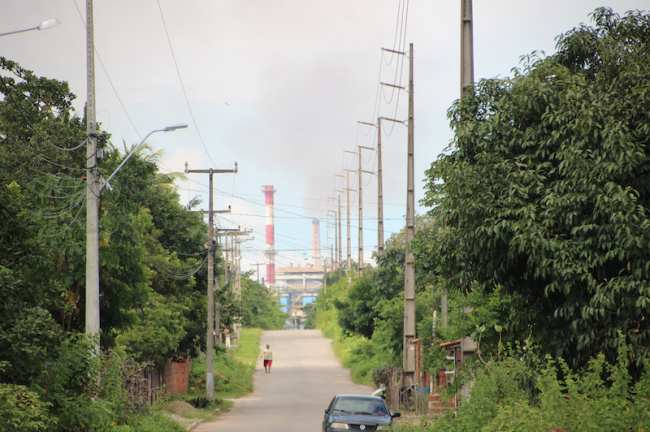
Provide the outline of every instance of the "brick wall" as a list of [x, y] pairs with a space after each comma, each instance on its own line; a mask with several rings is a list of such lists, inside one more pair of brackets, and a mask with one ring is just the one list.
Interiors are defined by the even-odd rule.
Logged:
[[169, 396], [176, 394], [186, 394], [188, 390], [191, 365], [191, 358], [187, 357], [184, 363], [180, 363], [169, 360], [164, 369], [164, 381], [167, 394]]

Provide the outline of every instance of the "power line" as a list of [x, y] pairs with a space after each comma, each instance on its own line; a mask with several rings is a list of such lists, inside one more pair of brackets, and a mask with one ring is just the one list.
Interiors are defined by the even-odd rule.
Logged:
[[186, 103], [198, 135], [208, 157], [214, 166], [217, 167], [217, 165], [212, 159], [204, 142], [197, 123], [190, 105], [189, 100], [187, 96], [185, 88], [178, 66], [165, 21], [163, 12], [160, 4], [160, 0], [157, 0], [157, 2], [160, 12], [161, 17], [174, 63], [181, 86]]

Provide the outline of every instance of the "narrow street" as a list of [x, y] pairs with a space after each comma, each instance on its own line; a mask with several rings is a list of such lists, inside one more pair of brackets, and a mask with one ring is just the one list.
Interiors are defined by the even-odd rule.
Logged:
[[371, 394], [372, 388], [351, 383], [348, 370], [341, 367], [331, 348], [330, 340], [324, 338], [319, 330], [304, 330], [300, 331], [282, 330], [263, 332], [261, 341], [262, 345], [270, 344], [273, 355], [272, 373], [265, 374], [262, 361], [258, 358], [254, 380], [254, 392], [246, 397], [238, 399], [230, 412], [224, 414], [215, 422], [201, 424], [193, 431], [200, 432], [224, 431], [233, 432], [262, 431], [266, 432], [319, 431], [325, 409], [334, 395], [341, 393], [354, 393]]

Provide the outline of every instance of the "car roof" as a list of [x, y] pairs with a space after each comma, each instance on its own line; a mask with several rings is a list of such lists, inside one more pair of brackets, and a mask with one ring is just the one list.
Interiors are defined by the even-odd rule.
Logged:
[[362, 398], [370, 400], [375, 400], [384, 401], [381, 397], [369, 395], [357, 394], [340, 394], [335, 396], [338, 398], [345, 397], [347, 397]]

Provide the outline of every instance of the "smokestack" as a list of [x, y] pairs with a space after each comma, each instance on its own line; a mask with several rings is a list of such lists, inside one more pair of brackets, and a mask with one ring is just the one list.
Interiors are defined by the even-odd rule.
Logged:
[[262, 189], [265, 195], [265, 209], [266, 231], [266, 281], [268, 287], [273, 287], [275, 284], [275, 261], [274, 238], [274, 215], [273, 211], [274, 203], [274, 193], [277, 191], [271, 186], [264, 186]]
[[312, 224], [312, 243], [313, 247], [312, 254], [312, 266], [320, 266], [320, 224], [318, 219], [313, 219]]

